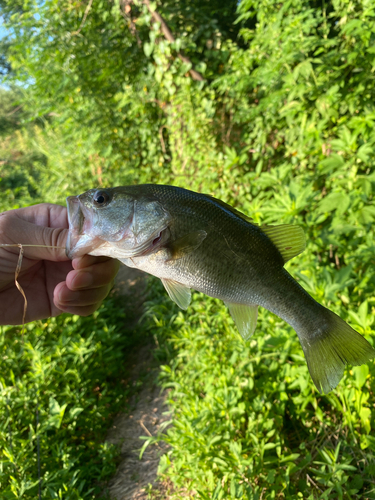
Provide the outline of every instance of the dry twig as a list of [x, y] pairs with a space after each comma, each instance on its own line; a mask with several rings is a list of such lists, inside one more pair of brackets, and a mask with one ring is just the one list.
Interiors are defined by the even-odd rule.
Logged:
[[22, 327], [21, 334], [23, 335], [25, 327], [25, 321], [27, 309], [27, 299], [24, 291], [18, 281], [18, 278], [21, 271], [22, 264], [24, 251], [24, 247], [35, 247], [50, 248], [63, 249], [66, 247], [52, 246], [47, 245], [17, 244], [0, 244], [0, 247], [18, 247], [20, 250], [17, 264], [15, 272], [15, 284], [17, 288], [21, 294], [24, 300], [24, 307], [23, 314]]
[[22, 329], [21, 334], [23, 335], [24, 331], [26, 314], [27, 310], [27, 299], [25, 294], [21, 286], [18, 281], [18, 279], [21, 269], [23, 257], [23, 253], [24, 253], [22, 244], [21, 244], [16, 245], [20, 248], [19, 256], [15, 273], [15, 285], [22, 295], [24, 299], [24, 307], [23, 312]]
[[82, 20], [80, 26], [77, 31], [72, 32], [71, 35], [74, 36], [79, 34], [83, 27], [85, 23], [89, 12], [92, 6], [93, 2], [93, 0], [89, 0], [89, 2], [87, 6]]
[[[160, 23], [162, 32], [166, 39], [172, 43], [176, 41], [171, 31], [162, 16], [155, 10], [154, 11], [151, 9], [150, 0], [143, 0], [143, 2], [147, 7], [154, 21]], [[204, 81], [203, 75], [197, 71], [192, 68], [189, 71], [192, 78], [197, 81]], [[180, 60], [192, 66], [190, 59], [184, 55], [182, 51], [177, 54]]]

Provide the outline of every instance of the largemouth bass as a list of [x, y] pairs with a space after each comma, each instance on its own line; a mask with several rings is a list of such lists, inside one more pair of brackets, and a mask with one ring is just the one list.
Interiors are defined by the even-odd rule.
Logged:
[[335, 388], [342, 377], [346, 364], [362, 365], [375, 356], [375, 351], [367, 341], [335, 314], [315, 301], [284, 268], [284, 263], [305, 250], [305, 238], [302, 228], [292, 225], [260, 226], [227, 204], [210, 196], [171, 186], [157, 185], [136, 185], [106, 189], [92, 189], [78, 196], [68, 196], [69, 235], [66, 254], [71, 258], [86, 254], [116, 258], [128, 266], [140, 269], [161, 279], [171, 299], [183, 309], [187, 308], [191, 299], [191, 288], [222, 300], [226, 303], [243, 339], [249, 339], [256, 327], [258, 305], [268, 309], [284, 320], [295, 329], [303, 349], [311, 376], [318, 390], [326, 393]]

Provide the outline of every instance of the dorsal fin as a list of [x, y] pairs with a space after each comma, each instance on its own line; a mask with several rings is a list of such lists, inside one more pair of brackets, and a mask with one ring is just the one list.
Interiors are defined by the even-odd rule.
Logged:
[[284, 263], [296, 256], [304, 251], [306, 244], [304, 232], [301, 226], [286, 224], [285, 225], [275, 226], [269, 226], [265, 225], [260, 227], [263, 233], [265, 233], [271, 240], [277, 248], [283, 257]]
[[252, 218], [242, 213], [226, 203], [221, 200], [214, 197], [210, 195], [204, 195], [206, 196], [215, 202], [219, 205], [224, 209], [239, 217], [247, 222], [252, 223], [250, 224], [256, 225], [256, 224]]

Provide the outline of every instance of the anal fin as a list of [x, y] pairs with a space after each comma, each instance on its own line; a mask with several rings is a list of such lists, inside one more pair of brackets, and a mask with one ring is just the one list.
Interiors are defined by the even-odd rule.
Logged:
[[241, 335], [244, 340], [248, 340], [252, 336], [255, 331], [258, 313], [258, 305], [248, 305], [233, 303], [225, 302], [236, 325]]
[[191, 302], [191, 289], [180, 283], [170, 279], [166, 279], [160, 278], [171, 300], [175, 302], [181, 309], [186, 310]]

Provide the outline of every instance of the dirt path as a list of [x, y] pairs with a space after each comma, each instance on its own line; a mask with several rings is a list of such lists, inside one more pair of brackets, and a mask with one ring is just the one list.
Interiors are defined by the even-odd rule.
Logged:
[[[162, 423], [170, 417], [164, 413], [168, 410], [165, 404], [166, 393], [161, 393], [159, 388], [154, 384], [157, 374], [157, 369], [151, 369], [153, 347], [150, 343], [140, 349], [135, 355], [131, 375], [134, 385], [141, 377], [145, 377], [145, 381], [139, 392], [130, 401], [130, 410], [117, 416], [107, 436], [106, 442], [121, 445], [121, 460], [116, 473], [109, 483], [107, 489], [111, 500], [148, 500], [149, 484], [155, 492], [154, 500], [168, 500], [169, 496], [168, 492], [169, 488], [167, 484], [158, 482], [157, 477], [157, 470], [160, 457], [166, 449], [162, 444], [148, 446], [141, 460], [139, 460], [140, 449], [144, 443], [139, 436], [156, 435]], [[138, 271], [124, 266], [120, 270], [116, 282], [115, 291], [125, 296], [134, 313], [135, 323], [142, 313], [142, 305], [145, 299], [146, 281], [146, 275]]]

